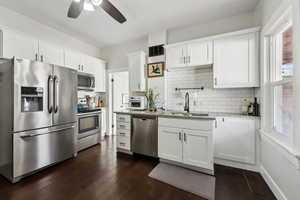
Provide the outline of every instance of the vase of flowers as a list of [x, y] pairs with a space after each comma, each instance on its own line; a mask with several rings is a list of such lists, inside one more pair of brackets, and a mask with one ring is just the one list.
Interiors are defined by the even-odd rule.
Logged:
[[157, 98], [160, 95], [158, 94], [155, 95], [154, 92], [154, 90], [150, 88], [145, 95], [147, 99], [148, 105], [148, 110], [151, 112], [155, 112], [156, 110], [156, 106], [155, 102]]

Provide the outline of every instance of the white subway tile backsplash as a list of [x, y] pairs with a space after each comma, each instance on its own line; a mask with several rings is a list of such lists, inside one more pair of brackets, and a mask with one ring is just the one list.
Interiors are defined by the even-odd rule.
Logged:
[[170, 71], [166, 73], [166, 105], [168, 109], [177, 110], [183, 110], [184, 100], [184, 96], [187, 91], [175, 91], [175, 88], [199, 88], [203, 86], [205, 90], [188, 90], [190, 97], [190, 107], [191, 111], [198, 112], [221, 112], [236, 113], [240, 113], [242, 105], [248, 104], [255, 96], [255, 90], [252, 88], [221, 89], [213, 89], [213, 73], [212, 68], [209, 69], [198, 69], [186, 71]]

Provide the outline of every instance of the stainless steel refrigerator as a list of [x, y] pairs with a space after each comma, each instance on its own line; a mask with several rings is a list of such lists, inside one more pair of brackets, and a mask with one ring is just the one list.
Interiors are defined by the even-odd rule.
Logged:
[[77, 72], [67, 68], [39, 62], [22, 59], [0, 59], [0, 164], [0, 173], [11, 181], [16, 182], [22, 178], [39, 170], [69, 158], [73, 157], [75, 150], [75, 137], [77, 94]]

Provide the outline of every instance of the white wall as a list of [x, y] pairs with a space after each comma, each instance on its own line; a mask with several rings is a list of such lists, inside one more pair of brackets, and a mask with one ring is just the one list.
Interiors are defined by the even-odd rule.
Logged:
[[241, 15], [235, 16], [214, 21], [202, 24], [200, 24], [184, 27], [168, 30], [168, 44], [199, 38], [214, 35], [235, 31], [248, 28], [252, 28], [254, 25], [254, 16], [253, 12], [249, 12], [251, 13], [246, 13]]
[[175, 110], [179, 110], [183, 111], [184, 105], [185, 90], [181, 91], [176, 91], [175, 88], [195, 88], [203, 86], [205, 90], [189, 90], [190, 98], [190, 108], [191, 112], [214, 112], [235, 113], [239, 114], [242, 110], [242, 106], [246, 106], [250, 104], [249, 103], [254, 101], [255, 89], [251, 88], [222, 89], [214, 89], [213, 76], [213, 71], [212, 67], [208, 68], [196, 68], [188, 70], [174, 70], [166, 72], [166, 100], [166, 104], [168, 109]]
[[147, 47], [148, 39], [146, 35], [145, 37], [143, 37], [133, 41], [129, 41], [125, 43], [120, 44], [107, 47], [101, 49], [102, 57], [107, 61], [108, 65], [108, 69], [115, 69], [128, 68], [128, 62], [127, 55], [130, 53], [138, 51], [143, 51], [147, 52]]
[[8, 29], [23, 33], [29, 36], [35, 37], [42, 40], [49, 42], [53, 44], [65, 47], [69, 49], [87, 54], [96, 57], [100, 57], [100, 50], [99, 48], [81, 41], [68, 35], [57, 30], [44, 25], [38, 22], [33, 20], [30, 18], [0, 6], [0, 29]]
[[[298, 200], [300, 197], [300, 175], [299, 162], [296, 158], [293, 151], [290, 151], [283, 146], [279, 145], [279, 143], [273, 138], [263, 134], [261, 138], [261, 164], [262, 174], [268, 184], [278, 199], [294, 200]], [[267, 25], [269, 21], [274, 19], [275, 15], [282, 13], [289, 6], [291, 2], [295, 2], [300, 0], [261, 0], [255, 11], [255, 24]], [[299, 69], [298, 71], [297, 67], [295, 71], [295, 76], [300, 77]], [[294, 24], [294, 27], [299, 27], [299, 20], [297, 19], [297, 24]], [[295, 52], [295, 57], [297, 54], [298, 58], [295, 60], [299, 60], [299, 52]], [[299, 34], [294, 34], [294, 36], [298, 41]], [[297, 9], [296, 13], [300, 14], [299, 13], [299, 9]], [[300, 44], [295, 42], [294, 44]], [[297, 70], [299, 74], [296, 74]], [[295, 88], [299, 88], [299, 85]], [[266, 116], [263, 116], [264, 119]]]

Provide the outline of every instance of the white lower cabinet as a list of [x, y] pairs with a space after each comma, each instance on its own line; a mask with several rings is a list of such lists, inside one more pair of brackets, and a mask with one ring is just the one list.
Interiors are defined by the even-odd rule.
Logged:
[[211, 169], [213, 164], [212, 157], [213, 159], [213, 144], [212, 140], [211, 133], [209, 133], [193, 130], [182, 130], [184, 131], [183, 148], [183, 161], [185, 164], [202, 167], [203, 168]]
[[131, 115], [117, 114], [117, 125], [116, 129], [117, 135], [117, 151], [120, 152], [130, 153], [131, 149], [131, 119]]
[[256, 120], [251, 118], [227, 117], [223, 118], [221, 117], [216, 119], [218, 125], [215, 131], [214, 139], [215, 141], [215, 149], [214, 154], [216, 158], [237, 162], [254, 165], [255, 163], [256, 146], [255, 143], [256, 139], [255, 135], [256, 125]]
[[159, 127], [158, 144], [158, 153], [159, 157], [165, 159], [179, 162], [182, 161], [182, 142], [180, 138], [180, 129], [175, 128], [163, 127]]
[[[158, 139], [158, 156], [163, 159], [171, 161], [175, 161], [179, 163], [195, 167], [211, 170], [213, 171], [213, 140], [212, 142], [213, 134], [213, 120], [195, 120], [177, 119], [173, 119], [159, 118]], [[207, 130], [208, 126], [212, 129]], [[173, 124], [172, 128], [170, 124]], [[178, 126], [178, 128], [174, 127], [174, 126]]]

